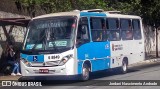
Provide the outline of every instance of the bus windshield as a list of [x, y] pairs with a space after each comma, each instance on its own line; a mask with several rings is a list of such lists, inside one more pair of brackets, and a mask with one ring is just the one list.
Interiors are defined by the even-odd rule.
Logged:
[[24, 49], [27, 50], [52, 50], [56, 49], [71, 48], [73, 46], [74, 42], [74, 36], [76, 25], [76, 17], [68, 17], [64, 16], [66, 17], [59, 17], [45, 18], [32, 20], [29, 25], [28, 30], [28, 37], [27, 35], [25, 44], [26, 42]]

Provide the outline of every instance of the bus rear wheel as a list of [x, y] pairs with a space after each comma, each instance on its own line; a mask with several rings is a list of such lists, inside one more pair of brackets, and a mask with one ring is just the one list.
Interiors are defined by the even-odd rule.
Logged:
[[127, 73], [128, 68], [128, 64], [126, 60], [123, 60], [122, 63], [121, 69], [121, 73], [125, 74], [126, 73]]
[[83, 81], [89, 80], [90, 76], [90, 74], [89, 67], [86, 65], [84, 65], [82, 70], [82, 74], [81, 77]]

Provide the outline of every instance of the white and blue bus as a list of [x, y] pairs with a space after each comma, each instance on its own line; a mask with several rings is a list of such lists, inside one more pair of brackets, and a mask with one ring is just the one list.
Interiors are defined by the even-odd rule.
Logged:
[[22, 76], [56, 76], [60, 75], [64, 76], [75, 75], [81, 75], [82, 80], [88, 80], [90, 76], [89, 75], [90, 72], [94, 72], [96, 71], [109, 69], [119, 67], [122, 72], [126, 74], [128, 65], [136, 63], [144, 60], [144, 40], [142, 24], [142, 20], [139, 16], [127, 15], [106, 12], [102, 10], [93, 9], [95, 10], [85, 10], [79, 11], [77, 10], [69, 12], [65, 12], [55, 13], [39, 16], [34, 18], [30, 21], [24, 41], [24, 45], [21, 54], [21, 60], [20, 60]]

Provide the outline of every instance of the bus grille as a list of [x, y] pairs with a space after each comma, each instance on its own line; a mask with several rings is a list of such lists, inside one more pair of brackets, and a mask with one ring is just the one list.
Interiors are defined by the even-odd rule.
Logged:
[[30, 63], [31, 67], [49, 67], [58, 66], [58, 65], [60, 61], [49, 61], [45, 62], [32, 62]]

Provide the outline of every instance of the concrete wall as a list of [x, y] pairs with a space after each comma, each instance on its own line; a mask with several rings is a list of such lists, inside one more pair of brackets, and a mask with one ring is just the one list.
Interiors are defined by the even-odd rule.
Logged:
[[[11, 34], [12, 34], [15, 39], [16, 42], [22, 42], [26, 31], [26, 28], [25, 27], [15, 26], [13, 29]], [[0, 41], [6, 41], [6, 37], [2, 28], [1, 26], [0, 28]], [[11, 28], [9, 27], [11, 26], [7, 26], [7, 29]]]
[[[156, 30], [155, 32], [156, 29], [150, 26], [145, 25], [144, 28], [145, 42], [145, 48], [146, 56], [150, 58], [157, 56], [156, 55]], [[158, 30], [158, 35], [157, 33], [158, 37], [158, 51], [160, 57], [160, 30]]]
[[155, 29], [149, 26], [144, 26], [144, 30], [145, 42], [145, 51], [148, 53], [152, 52], [150, 51], [155, 51], [156, 49], [156, 44], [155, 37], [156, 39], [156, 34], [154, 30]]

